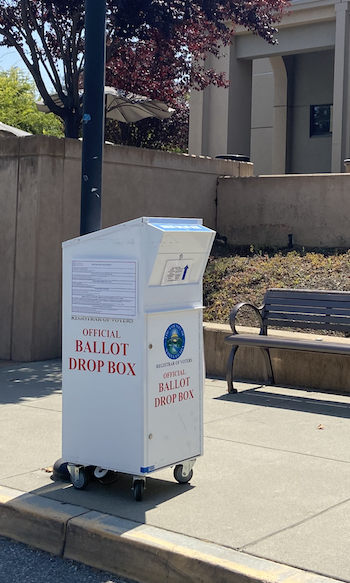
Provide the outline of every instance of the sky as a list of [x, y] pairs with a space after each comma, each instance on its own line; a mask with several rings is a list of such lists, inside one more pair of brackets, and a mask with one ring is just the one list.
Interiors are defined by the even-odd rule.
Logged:
[[[0, 46], [0, 70], [5, 70], [5, 71], [9, 69], [13, 66], [21, 68], [24, 72], [29, 74], [29, 72], [22, 60], [15, 49], [6, 47]], [[44, 73], [43, 76], [44, 81], [47, 82], [49, 87], [50, 87], [49, 77]]]
[[25, 65], [23, 63], [16, 50], [14, 49], [1, 46], [0, 49], [0, 68], [4, 70], [8, 70], [12, 66], [17, 66], [25, 69]]

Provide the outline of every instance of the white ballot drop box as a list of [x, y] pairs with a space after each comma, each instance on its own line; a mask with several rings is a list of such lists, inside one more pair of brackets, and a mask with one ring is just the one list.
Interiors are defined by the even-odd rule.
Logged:
[[63, 457], [66, 462], [75, 488], [85, 488], [92, 470], [100, 481], [112, 481], [118, 472], [132, 474], [135, 499], [141, 500], [146, 475], [161, 468], [175, 465], [174, 476], [180, 482], [187, 482], [192, 476], [192, 467], [196, 458], [203, 454], [203, 394], [204, 374], [202, 320], [202, 277], [216, 232], [204, 227], [200, 219], [140, 218], [67, 241], [63, 245]]

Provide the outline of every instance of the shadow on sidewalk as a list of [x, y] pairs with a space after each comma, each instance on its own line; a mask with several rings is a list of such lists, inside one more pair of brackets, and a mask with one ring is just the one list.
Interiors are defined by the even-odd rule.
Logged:
[[18, 363], [7, 366], [0, 367], [0, 404], [18, 404], [31, 398], [40, 398], [49, 396], [61, 392], [62, 387], [61, 366], [61, 359], [47, 361], [26, 363]]
[[146, 513], [151, 510], [159, 507], [163, 504], [185, 494], [195, 488], [190, 484], [180, 484], [175, 481], [172, 475], [172, 471], [169, 467], [169, 480], [147, 476], [146, 488], [141, 502], [135, 502], [132, 490], [132, 476], [127, 474], [119, 473], [116, 481], [112, 484], [106, 485], [93, 478], [86, 490], [76, 490], [69, 482], [55, 481], [51, 484], [31, 491], [30, 495], [37, 495], [67, 504], [79, 506], [95, 511], [144, 524], [147, 524]]
[[310, 391], [310, 396], [282, 395], [270, 392], [267, 386], [262, 385], [251, 389], [244, 390], [234, 394], [227, 394], [214, 398], [217, 400], [255, 405], [263, 407], [268, 407], [299, 411], [321, 415], [331, 416], [343, 418], [350, 418], [350, 408], [349, 395], [345, 396], [340, 394], [332, 394], [332, 400], [323, 399], [324, 393], [322, 393], [322, 398], [320, 398], [320, 393]]

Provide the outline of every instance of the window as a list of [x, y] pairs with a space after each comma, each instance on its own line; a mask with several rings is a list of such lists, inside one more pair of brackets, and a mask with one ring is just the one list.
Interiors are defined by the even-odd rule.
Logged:
[[315, 136], [327, 135], [331, 134], [332, 130], [332, 113], [333, 105], [310, 105], [310, 137]]

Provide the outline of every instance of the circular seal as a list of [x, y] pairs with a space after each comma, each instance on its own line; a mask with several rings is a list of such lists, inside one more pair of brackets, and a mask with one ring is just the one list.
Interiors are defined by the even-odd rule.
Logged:
[[164, 336], [164, 349], [167, 356], [171, 359], [176, 359], [181, 356], [185, 346], [185, 334], [183, 328], [178, 323], [172, 323], [167, 329]]

